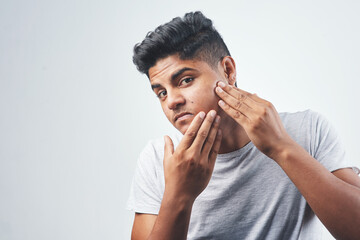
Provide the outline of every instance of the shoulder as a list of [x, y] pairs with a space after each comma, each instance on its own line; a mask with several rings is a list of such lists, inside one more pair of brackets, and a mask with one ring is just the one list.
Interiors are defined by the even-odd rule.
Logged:
[[325, 117], [319, 113], [309, 109], [308, 110], [295, 112], [291, 113], [289, 112], [285, 112], [279, 113], [281, 119], [285, 127], [286, 128], [291, 131], [291, 130], [295, 130], [297, 129], [302, 131], [303, 133], [306, 129], [306, 131], [311, 131], [309, 132], [315, 133], [320, 129], [324, 127], [330, 127], [329, 123]]
[[296, 123], [311, 122], [315, 122], [319, 120], [325, 118], [319, 113], [309, 109], [308, 109], [304, 111], [292, 112], [283, 112], [279, 113], [281, 120], [285, 123]]
[[279, 113], [281, 119], [286, 130], [291, 137], [297, 142], [311, 153], [315, 152], [315, 146], [318, 145], [320, 139], [329, 132], [333, 130], [331, 126], [324, 116], [319, 113], [312, 110], [307, 110], [303, 111], [288, 113], [290, 112]]

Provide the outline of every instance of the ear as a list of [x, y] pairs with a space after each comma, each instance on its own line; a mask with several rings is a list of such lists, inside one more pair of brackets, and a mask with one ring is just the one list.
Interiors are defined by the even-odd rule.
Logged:
[[222, 69], [224, 72], [225, 77], [228, 82], [229, 85], [235, 85], [236, 81], [236, 67], [234, 59], [230, 56], [226, 56], [222, 59], [221, 64]]

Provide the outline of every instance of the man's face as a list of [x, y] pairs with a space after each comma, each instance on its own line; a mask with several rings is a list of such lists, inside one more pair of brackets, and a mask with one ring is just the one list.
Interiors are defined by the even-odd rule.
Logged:
[[214, 69], [207, 64], [206, 62], [197, 60], [181, 60], [176, 54], [157, 61], [156, 65], [149, 69], [149, 77], [152, 88], [154, 92], [159, 98], [162, 108], [166, 116], [173, 126], [179, 130], [183, 135], [198, 112], [203, 111], [206, 113], [213, 109], [219, 112], [220, 109], [217, 103], [219, 99], [214, 90], [216, 86], [216, 82], [223, 79], [220, 73], [219, 69]]

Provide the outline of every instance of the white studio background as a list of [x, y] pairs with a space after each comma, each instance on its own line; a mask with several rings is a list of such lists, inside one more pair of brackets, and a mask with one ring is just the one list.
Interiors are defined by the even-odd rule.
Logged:
[[[134, 214], [125, 210], [130, 185], [138, 154], [149, 139], [161, 137], [165, 134], [175, 132], [162, 114], [161, 108], [152, 92], [145, 76], [139, 74], [132, 63], [132, 46], [144, 38], [147, 32], [177, 16], [181, 16], [188, 11], [200, 10], [212, 20], [222, 35], [237, 63], [238, 71], [238, 85], [245, 90], [256, 93], [272, 102], [279, 111], [296, 111], [310, 108], [325, 115], [336, 127], [347, 147], [348, 155], [360, 166], [360, 149], [357, 144], [360, 127], [359, 101], [360, 51], [359, 43], [360, 3], [354, 0], [254, 1], [131, 1], [43, 1], [21, 0], [9, 1], [1, 0], [0, 5], [0, 240], [12, 240], [129, 239]], [[323, 239], [331, 239], [328, 233]]]

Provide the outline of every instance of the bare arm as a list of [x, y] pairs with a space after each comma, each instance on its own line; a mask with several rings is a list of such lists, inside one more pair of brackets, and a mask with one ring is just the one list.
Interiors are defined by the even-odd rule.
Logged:
[[285, 172], [297, 187], [309, 204], [315, 213], [336, 239], [358, 239], [360, 235], [360, 178], [350, 169], [342, 169], [337, 171], [332, 174], [317, 161], [313, 158], [299, 145], [294, 145], [285, 150], [276, 160]]
[[220, 118], [213, 109], [205, 117], [205, 113], [201, 112], [195, 117], [185, 134], [179, 145], [175, 151], [172, 141], [167, 135], [165, 138], [164, 161], [165, 189], [158, 216], [147, 214], [136, 214], [133, 227], [132, 235], [132, 239], [136, 240], [145, 239], [154, 239], [158, 240], [165, 239], [186, 239], [191, 213], [193, 203], [198, 195], [204, 190], [210, 180], [215, 163], [216, 157], [220, 147], [221, 139], [221, 132], [218, 131]]
[[216, 88], [217, 95], [222, 99], [219, 103], [223, 110], [243, 127], [251, 140], [258, 149], [278, 163], [302, 194], [314, 212], [336, 239], [358, 239], [360, 235], [360, 181], [357, 175], [349, 169], [344, 169], [336, 171], [332, 174], [309, 154], [288, 135], [281, 122], [279, 115], [271, 103], [258, 97], [257, 95], [248, 93], [233, 86], [223, 84]]
[[156, 220], [157, 216], [158, 215], [149, 214], [145, 214], [135, 213], [134, 221], [132, 229], [131, 239], [135, 240], [138, 239], [147, 239], [150, 234]]

